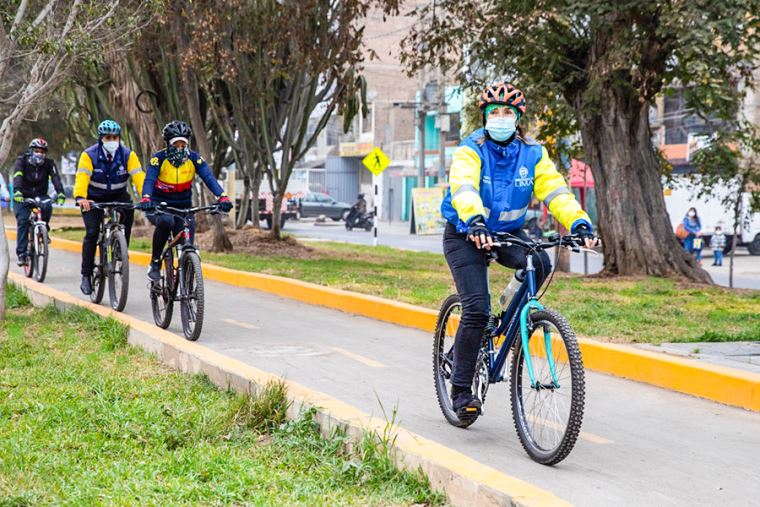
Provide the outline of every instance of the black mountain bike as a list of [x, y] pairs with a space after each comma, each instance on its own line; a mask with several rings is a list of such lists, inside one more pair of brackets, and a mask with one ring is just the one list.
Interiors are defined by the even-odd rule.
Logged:
[[179, 300], [183, 330], [186, 339], [193, 341], [197, 340], [201, 333], [204, 315], [204, 287], [199, 252], [191, 241], [189, 217], [201, 211], [207, 211], [211, 214], [221, 214], [218, 204], [208, 206], [185, 209], [181, 209], [160, 205], [155, 209], [155, 213], [176, 216], [183, 220], [183, 230], [180, 234], [171, 236], [161, 255], [162, 272], [159, 280], [150, 284], [150, 295], [152, 311], [156, 325], [164, 329], [168, 328], [171, 322], [174, 302]]
[[29, 228], [25, 263], [23, 267], [25, 276], [30, 278], [34, 276], [35, 280], [41, 283], [45, 280], [49, 256], [48, 243], [48, 231], [47, 226], [42, 216], [42, 209], [40, 205], [50, 203], [50, 199], [41, 199], [37, 197], [24, 199], [24, 203], [32, 206], [30, 214], [30, 226]]
[[101, 224], [97, 245], [94, 268], [91, 277], [92, 292], [90, 296], [92, 302], [98, 304], [102, 301], [105, 291], [106, 279], [108, 282], [110, 306], [116, 311], [122, 311], [127, 302], [129, 283], [129, 270], [128, 247], [123, 223], [121, 210], [128, 209], [136, 209], [132, 203], [118, 202], [110, 202], [98, 203], [92, 202], [90, 207], [104, 210], [104, 219]]

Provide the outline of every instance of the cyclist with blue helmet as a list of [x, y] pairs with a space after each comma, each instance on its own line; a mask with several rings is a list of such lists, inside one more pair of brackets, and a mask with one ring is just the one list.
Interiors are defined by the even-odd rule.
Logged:
[[[451, 379], [453, 408], [458, 414], [480, 412], [481, 403], [471, 390], [477, 358], [490, 312], [486, 250], [493, 249], [493, 233], [510, 233], [530, 242], [522, 229], [532, 196], [545, 203], [549, 210], [568, 230], [584, 238], [587, 246], [594, 246], [597, 241], [592, 231], [592, 224], [549, 157], [546, 148], [525, 136], [519, 124], [526, 111], [525, 96], [510, 83], [501, 82], [487, 87], [478, 100], [484, 126], [463, 140], [454, 153], [450, 171], [450, 187], [440, 208], [446, 223], [443, 240], [444, 254], [453, 276], [462, 305], [462, 314], [454, 344], [454, 361]], [[512, 269], [524, 269], [528, 262], [523, 248], [503, 246], [497, 251], [499, 263]], [[551, 261], [545, 252], [541, 250], [536, 267], [536, 281], [539, 287], [551, 272]]]
[[[92, 293], [91, 278], [94, 267], [94, 259], [100, 226], [104, 217], [103, 210], [90, 207], [90, 202], [133, 202], [128, 192], [129, 177], [140, 196], [145, 176], [137, 155], [121, 143], [121, 126], [116, 122], [109, 119], [100, 123], [98, 127], [98, 142], [84, 150], [79, 159], [74, 188], [74, 198], [81, 209], [86, 232], [83, 240], [81, 273], [82, 279], [80, 289], [86, 296]], [[125, 209], [122, 214], [127, 242], [129, 242], [134, 216], [133, 210]]]

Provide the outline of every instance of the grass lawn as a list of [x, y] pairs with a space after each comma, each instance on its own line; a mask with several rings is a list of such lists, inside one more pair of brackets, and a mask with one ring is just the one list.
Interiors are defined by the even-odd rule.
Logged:
[[[672, 280], [659, 278], [615, 279], [586, 278], [574, 275], [556, 274], [543, 302], [567, 315], [578, 335], [616, 342], [732, 341], [760, 340], [760, 291], [737, 290], [680, 283]], [[218, 254], [203, 252], [204, 261], [234, 269], [272, 274], [383, 297], [435, 309], [454, 288], [450, 273], [443, 257], [437, 254], [401, 250], [388, 247], [370, 247], [343, 243], [311, 242], [309, 254], [300, 259], [281, 255], [253, 255], [246, 253]], [[510, 271], [497, 266], [490, 270], [494, 300], [509, 281]], [[81, 239], [82, 231], [68, 230], [53, 235], [70, 239]], [[130, 248], [148, 250], [151, 242], [136, 237]]]
[[355, 454], [347, 456], [342, 435], [323, 439], [309, 414], [295, 421], [285, 422], [286, 399], [283, 383], [270, 384], [256, 399], [218, 390], [202, 375], [191, 376], [170, 371], [149, 355], [126, 345], [126, 330], [114, 320], [104, 320], [85, 310], [72, 310], [64, 315], [51, 308], [34, 310], [22, 294], [10, 286], [8, 319], [0, 328], [0, 505], [298, 505], [386, 505], [441, 504], [444, 499], [431, 491], [421, 475], [398, 472], [384, 452], [368, 437]]

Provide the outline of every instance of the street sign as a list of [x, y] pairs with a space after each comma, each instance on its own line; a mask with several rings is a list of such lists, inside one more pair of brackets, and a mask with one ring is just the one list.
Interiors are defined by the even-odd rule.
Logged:
[[380, 175], [388, 166], [390, 164], [390, 160], [386, 154], [378, 147], [375, 147], [362, 161], [362, 162], [368, 170], [376, 176]]

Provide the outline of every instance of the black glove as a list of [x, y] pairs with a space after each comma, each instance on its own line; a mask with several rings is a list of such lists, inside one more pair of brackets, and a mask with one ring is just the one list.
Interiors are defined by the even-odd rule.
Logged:
[[[585, 243], [585, 240], [594, 240], [596, 237], [589, 226], [584, 223], [580, 223], [574, 228], [573, 233], [579, 236], [582, 243]], [[584, 246], [583, 244], [580, 246]]]
[[155, 207], [154, 203], [152, 201], [149, 197], [145, 197], [140, 201], [139, 206], [139, 208], [144, 212], [152, 211]]
[[492, 237], [488, 229], [482, 216], [478, 216], [470, 221], [467, 232], [467, 238], [471, 241], [475, 242], [475, 239], [479, 239], [481, 248], [488, 243], [488, 239]]
[[218, 200], [219, 208], [221, 211], [226, 213], [232, 210], [233, 206], [233, 204], [228, 197], [223, 195], [224, 196], [220, 196]]

